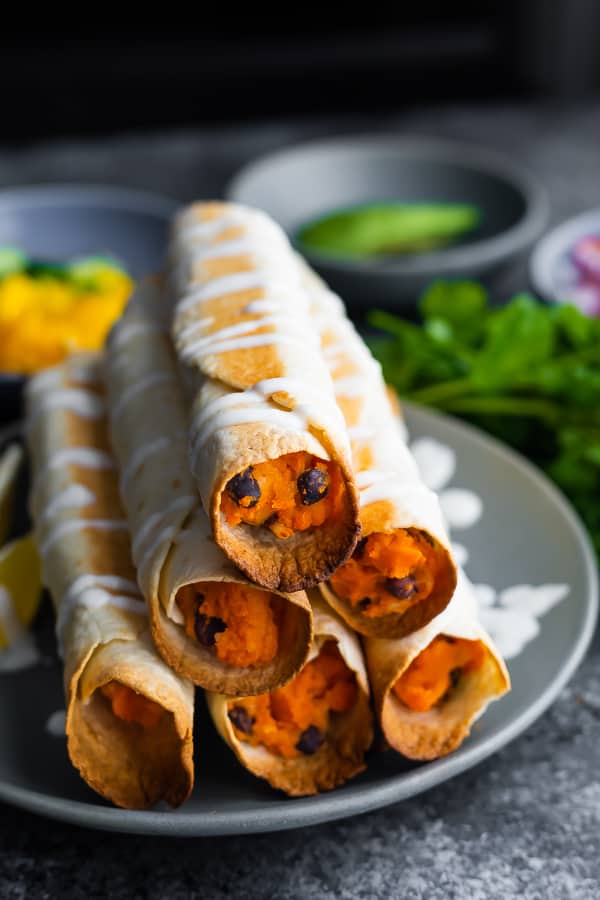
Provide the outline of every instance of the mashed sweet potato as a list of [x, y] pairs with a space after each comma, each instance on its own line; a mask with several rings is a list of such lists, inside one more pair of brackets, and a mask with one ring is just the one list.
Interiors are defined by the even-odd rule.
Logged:
[[241, 584], [228, 582], [209, 582], [185, 587], [179, 593], [177, 602], [184, 616], [186, 634], [204, 646], [213, 647], [217, 658], [229, 664], [242, 667], [264, 665], [274, 658], [278, 650], [281, 610], [280, 599], [267, 591]]
[[119, 682], [112, 681], [100, 688], [102, 694], [110, 701], [114, 715], [128, 723], [136, 723], [148, 729], [156, 727], [164, 714], [164, 709], [158, 704]]
[[325, 521], [341, 514], [344, 490], [342, 475], [336, 463], [322, 460], [302, 451], [290, 454], [252, 466], [230, 479], [222, 496], [221, 508], [229, 525], [234, 526], [241, 523], [267, 527], [280, 539], [289, 538], [296, 532], [322, 525]]
[[451, 688], [457, 685], [462, 674], [478, 669], [483, 663], [485, 651], [484, 645], [479, 641], [440, 635], [433, 640], [416, 658], [395, 684], [393, 689], [398, 699], [412, 710], [423, 712], [430, 710], [444, 699]]
[[267, 694], [229, 702], [228, 714], [238, 738], [254, 745], [260, 744], [274, 754], [287, 758], [292, 758], [315, 753], [327, 739], [332, 714], [345, 712], [352, 708], [357, 698], [357, 688], [355, 675], [345, 663], [334, 641], [327, 641], [316, 658], [306, 664], [302, 671], [288, 684]]
[[414, 604], [427, 598], [433, 589], [438, 568], [438, 549], [434, 540], [426, 534], [416, 529], [399, 529], [391, 533], [375, 532], [359, 542], [352, 557], [331, 576], [330, 585], [339, 597], [359, 608], [365, 617], [375, 617], [394, 613], [401, 614]]

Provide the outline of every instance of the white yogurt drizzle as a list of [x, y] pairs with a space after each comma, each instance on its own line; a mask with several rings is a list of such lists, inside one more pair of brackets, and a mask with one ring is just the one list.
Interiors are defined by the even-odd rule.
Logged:
[[[181, 355], [184, 361], [189, 363], [203, 358], [228, 352], [265, 346], [296, 346], [303, 349], [315, 341], [304, 334], [295, 333], [292, 329], [286, 334], [282, 329], [278, 331], [272, 331], [213, 342], [211, 341], [212, 335], [207, 336], [201, 340], [182, 348]], [[266, 327], [263, 322], [257, 321], [252, 323], [244, 323], [247, 331], [254, 331], [259, 328]]]
[[194, 495], [182, 495], [174, 500], [159, 512], [155, 513], [146, 519], [144, 523], [135, 536], [132, 545], [132, 556], [137, 566], [139, 560], [144, 558], [145, 552], [143, 552], [144, 545], [151, 539], [154, 538], [158, 529], [162, 529], [164, 522], [170, 518], [173, 514], [187, 510], [191, 511], [199, 502], [199, 498]]
[[111, 411], [111, 419], [113, 423], [117, 421], [123, 413], [128, 405], [137, 397], [152, 388], [165, 383], [173, 381], [173, 376], [168, 372], [153, 372], [131, 384], [125, 389]]
[[66, 709], [59, 709], [51, 714], [46, 721], [45, 728], [46, 732], [53, 737], [64, 738], [66, 733]]
[[92, 419], [100, 418], [105, 412], [105, 403], [98, 395], [86, 390], [73, 388], [66, 388], [49, 392], [38, 402], [33, 404], [32, 412], [28, 421], [28, 427], [32, 426], [40, 416], [49, 412], [60, 409], [68, 410], [83, 418]]
[[[195, 305], [250, 289], [260, 289], [266, 294], [247, 303], [242, 314], [256, 317], [225, 326], [206, 335], [207, 320], [189, 323], [184, 318], [178, 332], [178, 343], [183, 362], [198, 364], [204, 357], [265, 346], [291, 346], [309, 354], [306, 365], [310, 366], [310, 352], [315, 351], [315, 365], [320, 364], [320, 340], [309, 317], [310, 300], [288, 241], [281, 229], [263, 214], [236, 206], [232, 211], [238, 223], [248, 226], [242, 237], [220, 243], [205, 244], [216, 233], [212, 228], [197, 228], [184, 213], [176, 225], [175, 251], [178, 245], [177, 234], [181, 237], [179, 275], [185, 270], [191, 275], [188, 281], [183, 277], [184, 293], [175, 310], [179, 317]], [[198, 470], [198, 453], [216, 432], [238, 425], [258, 423], [303, 434], [312, 426], [317, 430], [345, 432], [344, 420], [332, 397], [307, 391], [297, 380], [281, 378], [262, 381], [247, 390], [215, 399], [192, 421], [192, 469]], [[211, 259], [252, 253], [256, 269], [194, 281], [198, 276], [193, 264]], [[294, 409], [288, 410], [271, 402], [273, 393], [286, 392], [293, 400]], [[188, 238], [193, 228], [199, 240], [197, 244]], [[329, 454], [316, 442], [327, 459]]]
[[243, 255], [257, 255], [261, 253], [261, 246], [255, 237], [246, 236], [232, 240], [215, 243], [205, 247], [204, 246], [194, 251], [194, 261], [204, 261], [215, 259], [233, 257]]
[[355, 479], [357, 486], [361, 489], [369, 487], [379, 482], [385, 481], [391, 477], [389, 471], [371, 469], [367, 469], [357, 473]]
[[67, 447], [54, 452], [49, 458], [45, 465], [36, 475], [34, 480], [33, 493], [37, 490], [39, 485], [47, 476], [50, 471], [70, 465], [74, 465], [88, 469], [116, 469], [116, 464], [114, 458], [104, 451], [88, 447]]
[[[318, 395], [297, 380], [284, 377], [263, 380], [245, 391], [231, 394], [226, 394], [211, 401], [193, 421], [194, 436], [192, 451], [194, 466], [199, 452], [204, 445], [216, 432], [236, 425], [257, 422], [268, 424], [298, 433], [305, 433], [310, 423], [324, 430], [333, 429], [343, 431], [344, 425], [342, 414], [336, 404]], [[272, 396], [279, 393], [285, 393], [294, 399], [294, 410], [286, 410], [271, 404]]]
[[149, 543], [143, 554], [139, 558], [139, 564], [136, 560], [140, 581], [143, 584], [146, 579], [148, 569], [152, 564], [156, 555], [157, 550], [163, 545], [171, 541], [177, 536], [179, 529], [179, 525], [168, 525], [158, 533], [153, 541]]
[[97, 469], [113, 469], [117, 467], [114, 458], [108, 453], [104, 451], [89, 447], [66, 447], [57, 451], [50, 456], [42, 473], [69, 465], [81, 466], [82, 468]]
[[127, 464], [122, 471], [120, 479], [120, 485], [121, 493], [124, 494], [131, 479], [145, 461], [152, 456], [171, 446], [173, 438], [165, 436], [161, 436], [153, 441], [138, 447], [132, 454]]
[[229, 228], [243, 224], [242, 211], [239, 207], [229, 211], [222, 217], [204, 221], [192, 221], [189, 225], [186, 221], [186, 213], [176, 219], [176, 235], [175, 244], [180, 243], [186, 247], [198, 241], [206, 241], [215, 239]]
[[46, 556], [54, 544], [65, 536], [75, 531], [86, 529], [90, 529], [104, 531], [127, 531], [127, 521], [123, 519], [73, 519], [66, 521], [59, 521], [55, 527], [51, 529], [48, 535], [42, 542], [40, 546], [40, 554], [43, 558]]
[[177, 338], [179, 343], [183, 344], [185, 343], [196, 334], [203, 331], [211, 325], [214, 320], [213, 316], [207, 316], [193, 321], [178, 332]]
[[114, 591], [140, 598], [141, 594], [137, 582], [112, 574], [82, 574], [75, 579], [64, 594], [62, 602], [71, 605], [79, 595], [93, 587], [104, 588], [108, 591]]
[[26, 391], [29, 396], [34, 396], [42, 392], [48, 391], [61, 384], [63, 379], [63, 370], [62, 366], [55, 366], [51, 368], [43, 370], [31, 378], [27, 385]]
[[61, 512], [66, 509], [74, 509], [83, 508], [92, 504], [96, 499], [95, 494], [83, 485], [73, 483], [66, 488], [55, 495], [48, 503], [40, 516], [40, 524], [44, 524]]
[[149, 333], [162, 333], [162, 329], [157, 324], [147, 321], [134, 321], [128, 322], [119, 322], [110, 334], [109, 341], [112, 348], [117, 349], [128, 343], [134, 339]]
[[177, 304], [177, 313], [181, 314], [192, 308], [199, 303], [218, 298], [226, 295], [230, 295], [253, 289], [266, 289], [268, 282], [263, 272], [255, 270], [251, 270], [227, 275], [213, 279], [205, 284], [191, 288], [190, 292], [182, 297]]
[[[404, 480], [398, 478], [395, 473], [390, 472], [387, 478], [383, 478], [360, 490], [359, 499], [359, 503], [361, 507], [384, 500], [406, 502], [407, 493], [410, 489]], [[424, 496], [432, 494], [423, 484], [414, 486], [414, 489]]]
[[56, 632], [58, 648], [60, 656], [64, 656], [64, 640], [66, 627], [76, 607], [91, 610], [95, 610], [108, 606], [143, 617], [147, 616], [147, 607], [145, 601], [128, 595], [114, 594], [101, 588], [89, 587], [79, 593], [70, 595], [68, 599], [65, 597], [60, 604], [56, 624]]

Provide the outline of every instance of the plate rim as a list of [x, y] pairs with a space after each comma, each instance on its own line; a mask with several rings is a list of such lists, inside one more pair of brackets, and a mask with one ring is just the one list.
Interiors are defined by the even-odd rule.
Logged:
[[[548, 496], [574, 533], [581, 548], [588, 591], [582, 620], [570, 652], [554, 678], [530, 705], [507, 723], [496, 728], [484, 739], [460, 749], [454, 754], [426, 764], [410, 772], [391, 776], [378, 786], [354, 784], [350, 793], [330, 793], [292, 800], [284, 799], [274, 807], [270, 805], [256, 808], [251, 811], [221, 812], [216, 808], [208, 812], [164, 811], [125, 810], [89, 802], [70, 800], [0, 781], [0, 800], [52, 819], [75, 825], [122, 833], [179, 837], [200, 837], [264, 833], [321, 824], [362, 814], [408, 799], [453, 778], [497, 752], [526, 730], [547, 710], [579, 666], [592, 640], [598, 615], [598, 573], [595, 555], [590, 540], [578, 515], [562, 492], [538, 468], [519, 453], [475, 426], [431, 408], [404, 403], [411, 416], [440, 419], [451, 432], [466, 431], [473, 442], [525, 471], [540, 491]], [[0, 443], [22, 435], [22, 423], [17, 423], [0, 429]]]

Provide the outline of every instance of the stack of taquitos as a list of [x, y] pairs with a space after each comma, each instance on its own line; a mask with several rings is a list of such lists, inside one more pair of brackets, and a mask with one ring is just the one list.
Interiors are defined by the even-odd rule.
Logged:
[[57, 615], [57, 635], [64, 659], [64, 679], [67, 708], [66, 729], [70, 759], [91, 787], [118, 805], [130, 808], [147, 808], [163, 798], [176, 807], [190, 794], [193, 782], [192, 737], [193, 687], [165, 665], [150, 640], [145, 603], [140, 596], [131, 559], [128, 530], [119, 501], [115, 459], [110, 455], [97, 357], [77, 357], [30, 380], [27, 391], [27, 429], [33, 467], [32, 511], [43, 564], [44, 581], [51, 591]]
[[407, 757], [432, 760], [457, 748], [490, 702], [509, 690], [508, 670], [488, 635], [477, 621], [477, 605], [465, 574], [460, 571], [456, 588], [454, 568], [437, 498], [421, 481], [415, 463], [406, 444], [397, 401], [384, 384], [379, 367], [345, 315], [343, 305], [303, 263], [299, 263], [332, 374], [337, 398], [349, 428], [356, 476], [360, 489], [362, 537], [352, 559], [338, 570], [327, 583], [320, 586], [324, 597], [362, 634], [379, 723], [390, 746]]
[[505, 664], [490, 638], [477, 620], [477, 604], [472, 588], [463, 571], [459, 571], [458, 583], [454, 596], [446, 609], [423, 628], [401, 639], [391, 640], [369, 637], [364, 639], [369, 674], [378, 719], [385, 737], [391, 747], [407, 757], [422, 760], [435, 759], [456, 749], [468, 734], [472, 724], [485, 710], [489, 703], [509, 690], [510, 680]]
[[365, 769], [364, 757], [373, 735], [368, 682], [359, 641], [346, 625], [320, 599], [317, 592], [310, 591], [315, 624], [313, 649], [309, 660], [300, 673], [284, 687], [266, 694], [233, 700], [222, 695], [208, 694], [207, 700], [210, 712], [218, 731], [247, 769], [292, 796], [306, 795], [333, 788]]
[[339, 568], [321, 588], [327, 601], [353, 627], [362, 634], [388, 638], [402, 637], [424, 626], [447, 606], [454, 592], [456, 575], [438, 499], [423, 483], [403, 436], [398, 410], [393, 409], [380, 369], [345, 314], [341, 300], [326, 290], [307, 267], [301, 266], [304, 282], [310, 292], [314, 318], [321, 336], [323, 352], [332, 374], [337, 401], [344, 415], [350, 437], [355, 475], [360, 491], [361, 538], [351, 559]]
[[320, 352], [318, 335], [310, 318], [309, 298], [302, 287], [293, 251], [280, 228], [263, 213], [232, 204], [197, 204], [178, 214], [173, 231], [170, 285], [175, 306], [174, 335], [180, 361], [197, 376], [191, 423], [191, 466], [217, 542], [235, 564], [260, 586], [291, 591], [309, 587], [327, 576], [351, 554], [358, 533], [357, 500], [344, 421], [337, 406], [330, 377]]
[[[213, 691], [208, 702], [214, 721], [246, 767], [291, 795], [311, 793], [338, 785], [364, 768], [364, 755], [372, 736], [368, 684], [360, 647], [348, 628], [328, 611], [318, 607], [316, 637], [311, 647], [311, 608], [304, 592], [285, 594], [256, 587], [231, 565], [211, 539], [209, 523], [200, 505], [187, 461], [185, 401], [168, 337], [160, 329], [161, 284], [156, 279], [141, 286], [109, 338], [106, 365], [113, 442], [121, 465], [121, 490], [128, 513], [140, 583], [150, 605], [153, 635], [165, 659], [200, 685]], [[148, 415], [148, 397], [152, 398], [152, 415]], [[235, 665], [236, 657], [244, 659], [244, 665]]]
[[232, 695], [264, 692], [284, 684], [301, 668], [310, 650], [312, 629], [311, 609], [304, 591], [290, 594], [253, 586], [243, 574], [234, 568], [215, 544], [188, 465], [187, 440], [188, 421], [185, 400], [170, 341], [159, 325], [160, 306], [166, 303], [159, 280], [145, 282], [131, 300], [125, 315], [114, 327], [107, 344], [106, 369], [112, 439], [121, 468], [120, 487], [131, 530], [134, 560], [138, 569], [140, 586], [149, 604], [153, 637], [164, 659], [179, 672], [206, 689]]

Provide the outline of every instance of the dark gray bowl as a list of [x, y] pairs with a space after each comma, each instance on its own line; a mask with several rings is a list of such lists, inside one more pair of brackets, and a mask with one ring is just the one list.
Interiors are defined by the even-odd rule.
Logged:
[[327, 281], [355, 310], [381, 304], [405, 312], [413, 309], [423, 287], [434, 278], [484, 277], [528, 247], [537, 238], [547, 221], [548, 203], [545, 191], [536, 180], [511, 161], [479, 147], [435, 139], [383, 136], [379, 137], [349, 137], [309, 143], [263, 157], [243, 169], [232, 181], [227, 191], [229, 199], [268, 211], [292, 238], [301, 224], [335, 209], [373, 201], [405, 201], [460, 202], [477, 204], [483, 212], [483, 224], [472, 239], [441, 251], [390, 260], [359, 261], [335, 260], [314, 252], [306, 255]]
[[[0, 246], [8, 244], [17, 246], [32, 258], [59, 262], [86, 255], [107, 254], [119, 260], [134, 278], [159, 268], [164, 254], [169, 219], [176, 207], [173, 201], [159, 196], [125, 189], [99, 186], [49, 185], [8, 189], [0, 192]], [[6, 422], [19, 416], [23, 377], [0, 373], [0, 421]]]

